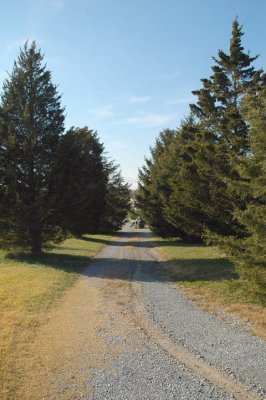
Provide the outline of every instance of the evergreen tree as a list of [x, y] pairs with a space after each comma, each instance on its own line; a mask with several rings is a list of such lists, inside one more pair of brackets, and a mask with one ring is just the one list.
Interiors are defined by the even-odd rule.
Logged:
[[124, 180], [117, 166], [112, 163], [109, 163], [109, 167], [108, 169], [109, 173], [107, 186], [105, 206], [105, 210], [101, 218], [100, 229], [103, 231], [115, 231], [121, 229], [123, 225], [125, 219], [130, 208], [130, 191], [128, 183], [124, 182]]
[[235, 163], [235, 156], [240, 155], [247, 156], [250, 150], [249, 135], [249, 129], [241, 110], [241, 104], [245, 95], [253, 90], [259, 82], [263, 82], [265, 78], [261, 71], [255, 71], [252, 62], [257, 58], [245, 53], [241, 43], [242, 29], [236, 18], [233, 22], [232, 36], [229, 55], [220, 50], [218, 54], [218, 58], [214, 58], [216, 65], [212, 67], [213, 75], [208, 79], [202, 79], [203, 88], [193, 92], [198, 98], [197, 104], [191, 105], [192, 112], [198, 119], [200, 123], [200, 128], [194, 143], [194, 158], [197, 168], [197, 172], [201, 180], [205, 181], [204, 188], [207, 192], [208, 202], [202, 204], [202, 209], [205, 214], [216, 212], [216, 220], [207, 226], [211, 231], [229, 235], [239, 234], [243, 227], [233, 218], [233, 211], [236, 205], [245, 208], [245, 202], [235, 193], [229, 192], [227, 183], [228, 178], [236, 180], [241, 179]]
[[153, 229], [160, 233], [167, 234], [168, 230], [175, 228], [183, 238], [200, 240], [206, 230], [226, 235], [245, 235], [242, 224], [234, 217], [233, 212], [236, 206], [245, 209], [247, 200], [234, 191], [230, 190], [228, 183], [230, 179], [237, 181], [242, 179], [238, 169], [236, 160], [238, 156], [246, 157], [250, 154], [249, 126], [242, 111], [241, 104], [247, 93], [252, 93], [258, 85], [266, 81], [262, 71], [255, 71], [252, 63], [258, 57], [251, 57], [245, 53], [241, 43], [242, 29], [237, 20], [234, 20], [229, 55], [220, 50], [212, 68], [213, 74], [209, 79], [202, 79], [203, 88], [193, 92], [198, 98], [197, 104], [191, 105], [192, 115], [182, 122], [180, 128], [172, 135], [161, 135], [152, 151], [152, 156], [140, 172], [140, 183], [138, 193], [138, 202], [146, 219]]
[[202, 241], [203, 227], [207, 220], [210, 222], [211, 216], [205, 213], [201, 205], [207, 201], [205, 183], [198, 174], [196, 164], [194, 160], [194, 147], [195, 138], [199, 128], [191, 115], [182, 122], [180, 127], [177, 131], [177, 134], [170, 146], [165, 157], [164, 169], [168, 169], [168, 177], [167, 182], [168, 186], [168, 190], [163, 192], [165, 215], [167, 220], [182, 232], [183, 239]]
[[183, 232], [172, 225], [167, 219], [165, 215], [165, 198], [169, 189], [168, 178], [171, 177], [171, 172], [165, 167], [165, 160], [168, 155], [169, 149], [176, 135], [176, 131], [174, 130], [166, 129], [161, 132], [153, 148], [151, 148], [151, 159], [145, 159], [146, 163], [139, 172], [139, 184], [136, 196], [136, 205], [141, 211], [142, 217], [147, 223], [153, 231], [164, 236], [173, 235], [178, 235], [182, 236]]
[[52, 190], [54, 194], [53, 199], [54, 203], [54, 207], [57, 211], [59, 224], [72, 234], [77, 235], [81, 235], [87, 233], [94, 233], [98, 231], [102, 217], [105, 211], [108, 180], [109, 178], [109, 173], [104, 155], [104, 146], [100, 143], [98, 133], [85, 127], [83, 128], [71, 128], [64, 136], [60, 144], [57, 161], [53, 173]]
[[2, 111], [0, 107], [0, 238], [2, 243], [6, 239], [8, 239], [7, 236], [10, 225], [10, 220], [8, 214], [9, 209], [6, 203], [5, 195], [6, 191], [6, 154], [6, 148], [4, 144], [4, 140], [3, 139], [6, 134], [1, 120]]
[[240, 106], [244, 95], [252, 90], [263, 78], [261, 70], [256, 71], [252, 65], [253, 61], [259, 56], [250, 57], [249, 53], [244, 53], [241, 41], [243, 35], [242, 28], [239, 24], [237, 19], [233, 20], [232, 37], [230, 43], [230, 55], [221, 50], [218, 51], [218, 58], [213, 58], [216, 64], [212, 67], [213, 75], [208, 79], [202, 79], [203, 88], [192, 92], [198, 99], [197, 105], [191, 105], [192, 112], [199, 117], [205, 128], [212, 133], [217, 144], [223, 145], [223, 150], [232, 151], [239, 154], [245, 154], [249, 151], [248, 132], [247, 126], [243, 117]]
[[54, 215], [49, 201], [50, 195], [49, 191], [51, 172], [56, 159], [57, 149], [60, 138], [64, 128], [64, 110], [60, 104], [61, 97], [58, 93], [56, 86], [51, 83], [51, 74], [42, 63], [44, 58], [34, 42], [30, 44], [26, 43], [14, 65], [13, 71], [4, 83], [2, 98], [0, 139], [1, 167], [0, 187], [1, 195], [1, 219], [5, 219], [5, 228], [10, 232], [22, 243], [30, 246], [33, 253], [40, 253], [44, 244], [58, 239], [60, 231], [54, 219]]
[[129, 191], [128, 184], [124, 182], [117, 166], [112, 162], [108, 161], [105, 155], [103, 144], [99, 140], [98, 133], [85, 127], [83, 128], [75, 128], [71, 127], [62, 138], [59, 148], [57, 160], [53, 173], [52, 186], [54, 210], [57, 210], [58, 222], [66, 231], [78, 236], [99, 231], [111, 231], [120, 229], [126, 216], [129, 206]]
[[264, 302], [266, 284], [265, 277], [261, 272], [261, 267], [266, 267], [266, 248], [265, 244], [266, 232], [266, 125], [266, 87], [262, 84], [257, 92], [250, 94], [245, 98], [244, 105], [244, 109], [247, 120], [250, 125], [250, 141], [251, 145], [250, 152], [247, 156], [238, 155], [236, 161], [238, 170], [241, 180], [229, 180], [229, 188], [233, 193], [237, 192], [240, 197], [245, 200], [246, 206], [243, 210], [236, 206], [234, 213], [234, 217], [243, 227], [246, 233], [245, 237], [231, 237], [227, 238], [220, 236], [216, 237], [217, 243], [224, 247], [235, 263], [240, 274], [244, 278], [255, 281], [261, 288], [264, 293]]

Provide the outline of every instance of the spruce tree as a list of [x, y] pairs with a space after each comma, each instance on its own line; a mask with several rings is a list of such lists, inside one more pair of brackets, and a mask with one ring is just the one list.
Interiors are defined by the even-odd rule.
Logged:
[[77, 236], [93, 233], [100, 231], [111, 231], [120, 229], [127, 214], [129, 207], [129, 189], [128, 185], [123, 179], [117, 165], [107, 159], [105, 153], [103, 144], [101, 143], [97, 132], [86, 127], [80, 128], [71, 127], [63, 137], [59, 146], [57, 161], [53, 171], [53, 176], [51, 184], [54, 208], [57, 212], [58, 223], [68, 232]]
[[176, 131], [174, 130], [166, 129], [160, 133], [153, 148], [151, 148], [151, 158], [145, 160], [146, 164], [139, 171], [139, 184], [136, 196], [136, 206], [141, 210], [142, 218], [144, 219], [154, 232], [163, 236], [183, 236], [183, 230], [177, 228], [168, 221], [165, 214], [165, 199], [169, 190], [168, 179], [171, 175], [171, 171], [166, 167], [166, 158], [168, 157], [169, 149], [176, 135]]
[[51, 83], [51, 74], [43, 63], [43, 56], [34, 42], [30, 44], [26, 43], [14, 65], [13, 71], [4, 83], [2, 96], [0, 141], [1, 161], [1, 219], [5, 219], [5, 229], [22, 244], [30, 246], [32, 253], [41, 253], [43, 244], [59, 239], [60, 230], [54, 218], [53, 210], [50, 204], [50, 184], [51, 172], [55, 163], [59, 140], [64, 128], [64, 110], [60, 104], [61, 97], [57, 91], [57, 87]]
[[227, 235], [246, 235], [242, 224], [234, 215], [235, 208], [245, 209], [248, 200], [235, 191], [230, 190], [229, 181], [240, 181], [244, 179], [237, 168], [237, 157], [248, 157], [251, 150], [249, 138], [249, 125], [242, 110], [243, 99], [248, 93], [252, 93], [258, 85], [263, 84], [265, 77], [260, 69], [256, 72], [252, 64], [258, 56], [252, 57], [244, 51], [241, 41], [243, 31], [236, 18], [233, 22], [232, 36], [229, 55], [220, 50], [212, 68], [213, 74], [209, 79], [202, 79], [203, 88], [193, 92], [198, 98], [197, 104], [191, 105], [192, 115], [183, 122], [180, 127], [167, 143], [166, 137], [160, 136], [152, 150], [152, 156], [140, 172], [140, 182], [137, 199], [144, 216], [153, 229], [166, 234], [168, 230], [175, 228], [183, 238], [192, 239], [201, 239], [206, 231]]
[[245, 231], [245, 237], [240, 237], [235, 236], [227, 238], [222, 236], [216, 237], [217, 243], [225, 249], [235, 263], [240, 276], [256, 283], [264, 293], [263, 299], [265, 303], [265, 292], [266, 284], [265, 275], [262, 271], [262, 267], [266, 267], [266, 248], [265, 244], [266, 232], [266, 124], [266, 85], [260, 85], [258, 90], [246, 96], [243, 107], [244, 113], [250, 126], [249, 136], [251, 146], [248, 156], [238, 155], [236, 159], [237, 169], [242, 180], [229, 180], [228, 184], [231, 192], [236, 193], [245, 201], [246, 205], [243, 209], [236, 207], [233, 214], [235, 219], [242, 225]]
[[202, 241], [203, 227], [207, 220], [211, 221], [211, 215], [206, 214], [202, 207], [202, 203], [207, 202], [205, 182], [198, 174], [196, 164], [194, 160], [194, 143], [196, 135], [198, 131], [198, 125], [192, 116], [190, 116], [182, 121], [180, 126], [177, 130], [177, 134], [170, 146], [165, 156], [164, 169], [168, 169], [168, 191], [164, 191], [163, 196], [165, 215], [168, 221], [181, 231], [183, 239], [197, 241]]
[[108, 162], [108, 180], [106, 194], [105, 209], [101, 217], [100, 228], [101, 231], [116, 231], [122, 228], [125, 219], [127, 215], [130, 208], [130, 191], [128, 183], [125, 182], [117, 166], [112, 162]]
[[202, 79], [203, 87], [204, 88], [191, 92], [198, 97], [197, 105], [191, 105], [192, 112], [199, 117], [205, 128], [214, 135], [215, 143], [223, 145], [223, 149], [228, 151], [231, 150], [236, 153], [243, 154], [249, 151], [248, 134], [248, 130], [240, 108], [242, 100], [244, 95], [252, 90], [259, 82], [263, 80], [262, 71], [256, 71], [252, 65], [258, 56], [252, 57], [247, 53], [245, 53], [241, 41], [243, 35], [242, 28], [236, 18], [233, 22], [232, 33], [232, 37], [230, 43], [230, 53], [228, 54], [221, 50], [218, 51], [218, 58], [213, 58], [216, 64], [212, 67], [213, 75], [208, 79]]
[[252, 64], [257, 57], [251, 57], [249, 53], [245, 53], [241, 42], [241, 38], [243, 34], [242, 29], [236, 18], [233, 22], [232, 36], [229, 55], [219, 49], [218, 57], [214, 58], [215, 64], [212, 68], [213, 74], [209, 79], [202, 79], [203, 88], [193, 92], [198, 98], [197, 104], [191, 105], [192, 112], [198, 119], [200, 126], [194, 145], [194, 158], [197, 168], [197, 172], [202, 181], [206, 181], [205, 187], [209, 201], [201, 206], [205, 214], [216, 211], [217, 221], [207, 226], [211, 231], [229, 235], [240, 234], [242, 228], [232, 215], [236, 204], [241, 208], [245, 207], [245, 201], [228, 190], [227, 182], [229, 178], [237, 180], [241, 178], [235, 164], [235, 156], [240, 155], [247, 156], [250, 150], [249, 135], [249, 128], [241, 109], [242, 100], [246, 94], [252, 92], [259, 82], [263, 82], [265, 78], [261, 70], [256, 72]]
[[56, 165], [53, 171], [52, 187], [54, 207], [57, 212], [59, 224], [72, 234], [78, 236], [87, 233], [95, 233], [99, 229], [102, 217], [105, 211], [106, 203], [107, 188], [109, 176], [109, 171], [107, 167], [107, 162], [104, 156], [104, 146], [99, 140], [98, 133], [85, 127], [83, 128], [72, 128], [66, 132], [60, 143]]

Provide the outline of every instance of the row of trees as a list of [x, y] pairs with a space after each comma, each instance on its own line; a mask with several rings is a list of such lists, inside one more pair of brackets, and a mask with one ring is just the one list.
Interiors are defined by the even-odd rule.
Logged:
[[176, 130], [165, 129], [160, 134], [151, 152], [151, 156], [139, 172], [139, 187], [137, 193], [137, 204], [143, 216], [153, 230], [162, 235], [177, 235], [185, 240], [214, 242], [224, 246], [235, 261], [243, 274], [255, 274], [258, 267], [265, 263], [266, 208], [266, 77], [262, 70], [255, 70], [253, 63], [257, 58], [245, 53], [241, 43], [242, 29], [237, 20], [234, 20], [229, 55], [220, 50], [212, 68], [212, 75], [207, 79], [202, 79], [203, 88], [192, 92], [197, 98], [197, 103], [191, 105], [191, 113]]
[[87, 128], [72, 128], [65, 133], [64, 128], [64, 109], [61, 105], [61, 98], [56, 87], [51, 81], [51, 74], [43, 63], [43, 56], [34, 41], [31, 45], [25, 44], [8, 79], [4, 82], [0, 110], [0, 233], [5, 239], [30, 248], [33, 253], [40, 253], [45, 245], [62, 240], [68, 233], [79, 235], [101, 231], [108, 231], [120, 228], [129, 208], [129, 186], [123, 180], [117, 166], [107, 158], [104, 148], [96, 132]]

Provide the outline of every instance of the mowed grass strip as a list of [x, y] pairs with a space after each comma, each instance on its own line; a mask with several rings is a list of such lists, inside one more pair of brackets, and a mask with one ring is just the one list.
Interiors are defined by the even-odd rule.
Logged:
[[16, 368], [18, 358], [24, 357], [27, 352], [27, 345], [33, 339], [37, 329], [44, 321], [48, 310], [62, 295], [67, 287], [73, 284], [88, 263], [89, 259], [95, 255], [103, 246], [111, 241], [113, 237], [106, 235], [87, 235], [81, 239], [71, 238], [64, 241], [61, 245], [57, 246], [52, 250], [38, 257], [34, 257], [29, 254], [13, 250], [12, 251], [0, 250], [0, 399], [11, 399], [23, 372]]
[[[247, 322], [251, 332], [266, 340], [266, 322], [265, 293], [263, 294], [260, 288], [253, 283], [247, 280], [240, 279], [232, 263], [227, 260], [219, 251], [216, 247], [191, 244], [185, 244], [176, 239], [167, 239], [155, 237], [153, 241], [163, 260], [160, 264], [162, 272], [168, 274], [170, 280], [173, 281], [187, 293], [188, 297], [209, 312], [219, 315], [223, 318], [223, 313], [219, 311], [225, 311], [234, 314], [238, 317]], [[266, 280], [266, 271], [261, 271], [261, 276]]]

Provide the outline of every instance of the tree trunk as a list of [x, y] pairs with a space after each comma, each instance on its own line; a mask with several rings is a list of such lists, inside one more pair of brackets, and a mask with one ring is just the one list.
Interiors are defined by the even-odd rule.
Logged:
[[42, 253], [42, 242], [41, 229], [35, 229], [31, 231], [31, 250], [32, 254], [37, 255]]

